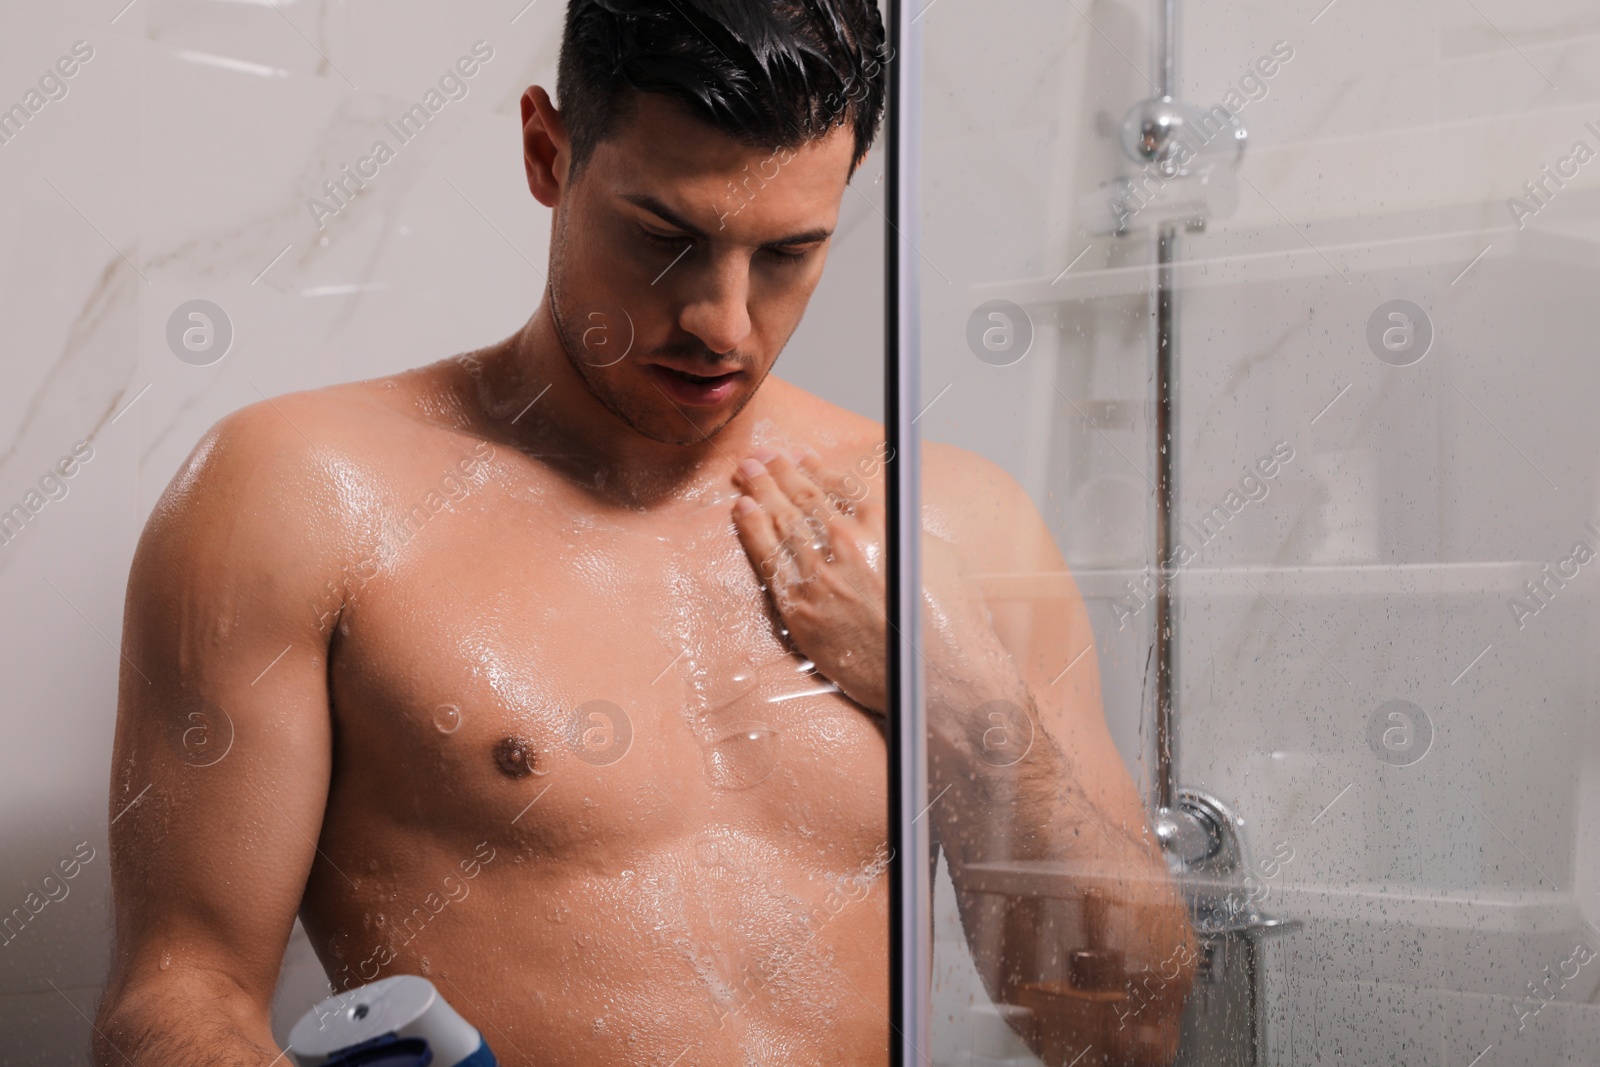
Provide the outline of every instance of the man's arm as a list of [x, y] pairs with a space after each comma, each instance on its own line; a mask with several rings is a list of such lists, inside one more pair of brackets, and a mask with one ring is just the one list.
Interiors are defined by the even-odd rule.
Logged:
[[[1017, 1004], [1021, 984], [1066, 977], [1068, 952], [1092, 946], [1122, 953], [1129, 1001], [1111, 1010], [1115, 1063], [1166, 1063], [1176, 1048], [1177, 1025], [1194, 970], [1195, 941], [1134, 787], [1105, 725], [1091, 628], [1085, 605], [1043, 520], [1019, 486], [992, 464], [952, 449], [930, 446], [926, 492], [933, 517], [944, 515], [954, 544], [931, 534], [923, 536], [926, 614], [924, 671], [930, 729], [930, 795], [947, 791], [930, 813], [949, 864], [978, 968], [996, 999]], [[973, 864], [1039, 862], [1077, 873], [1058, 886], [1077, 901], [993, 893], [1001, 878], [974, 878]], [[1104, 913], [1101, 929], [1082, 930], [1084, 892], [1097, 890]], [[1027, 589], [1026, 597], [993, 596], [994, 586]]]
[[[929, 728], [930, 818], [949, 860], [974, 958], [993, 997], [1014, 1004], [1023, 985], [1066, 977], [1068, 952], [1091, 947], [1121, 953], [1128, 975], [1107, 1051], [1118, 1064], [1167, 1064], [1176, 1050], [1177, 1027], [1196, 961], [1194, 940], [1128, 774], [1105, 726], [1094, 656], [1081, 654], [1093, 644], [1087, 613], [1048, 529], [1023, 491], [993, 464], [960, 450], [928, 443], [925, 454], [922, 660]], [[823, 466], [815, 454], [798, 459], [765, 449], [734, 476], [743, 493], [732, 509], [734, 524], [748, 557], [796, 643], [843, 692], [869, 711], [885, 715], [884, 510], [875, 466], [865, 480]], [[974, 574], [1050, 575], [1061, 584], [1059, 595], [1012, 603], [982, 598]], [[1058, 867], [1053, 904], [975, 870], [976, 866], [1037, 861]], [[1081, 897], [1097, 889], [1102, 920], [1085, 932], [1063, 900]]]
[[286, 396], [241, 410], [218, 423], [200, 442], [153, 510], [133, 559], [126, 601], [109, 816], [116, 941], [111, 973], [98, 1013], [94, 1061], [104, 1067], [132, 1062], [170, 1067], [263, 1067], [279, 1053], [270, 1032], [269, 1012], [283, 953], [312, 866], [330, 779], [331, 735], [325, 671], [337, 597], [328, 604], [338, 503], [305, 432], [318, 437], [317, 401]]

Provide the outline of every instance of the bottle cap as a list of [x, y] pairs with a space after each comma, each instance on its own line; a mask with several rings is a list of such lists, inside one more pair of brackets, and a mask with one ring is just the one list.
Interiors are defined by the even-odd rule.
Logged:
[[[414, 975], [396, 975], [326, 998], [301, 1017], [289, 1035], [290, 1052], [301, 1067], [324, 1067], [344, 1063], [456, 1067], [464, 1062], [493, 1064], [494, 1060], [478, 1031], [449, 1005], [427, 979]], [[403, 1058], [416, 1045], [424, 1059]], [[380, 1048], [393, 1059], [373, 1059]]]

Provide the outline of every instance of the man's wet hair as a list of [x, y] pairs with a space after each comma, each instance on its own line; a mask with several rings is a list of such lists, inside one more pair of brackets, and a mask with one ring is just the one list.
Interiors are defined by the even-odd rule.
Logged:
[[572, 146], [571, 176], [575, 178], [597, 145], [615, 131], [639, 93], [658, 93], [680, 102], [695, 117], [731, 137], [756, 147], [794, 148], [848, 124], [854, 133], [853, 170], [873, 141], [884, 105], [886, 51], [883, 22], [873, 0], [569, 0], [559, 60], [557, 97]]

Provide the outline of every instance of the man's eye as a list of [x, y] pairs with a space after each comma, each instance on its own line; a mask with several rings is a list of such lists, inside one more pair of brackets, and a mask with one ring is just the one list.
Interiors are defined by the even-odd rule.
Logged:
[[781, 261], [795, 263], [804, 260], [812, 250], [808, 248], [798, 251], [789, 251], [779, 248], [769, 248], [765, 250]]
[[685, 241], [690, 240], [684, 235], [665, 235], [656, 233], [643, 227], [639, 227], [639, 234], [648, 241], [666, 248], [681, 249]]

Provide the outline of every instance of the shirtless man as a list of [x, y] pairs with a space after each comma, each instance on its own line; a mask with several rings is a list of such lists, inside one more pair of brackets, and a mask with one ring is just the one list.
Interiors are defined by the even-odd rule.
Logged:
[[[502, 343], [403, 374], [274, 398], [225, 417], [202, 439], [152, 512], [130, 571], [111, 797], [117, 952], [97, 1022], [100, 1065], [265, 1067], [279, 1055], [267, 1019], [284, 948], [297, 912], [336, 990], [401, 972], [426, 975], [509, 1065], [882, 1063], [888, 1039], [884, 568], [883, 429], [768, 375], [819, 279], [846, 182], [870, 144], [882, 104], [881, 22], [864, 0], [820, 0], [834, 31], [781, 2], [714, 17], [704, 0], [640, 5], [648, 14], [621, 19], [593, 0], [573, 0], [562, 52], [558, 110], [539, 86], [521, 99], [526, 170], [533, 197], [554, 211], [548, 287], [526, 326]], [[975, 455], [932, 445], [926, 450], [926, 662], [936, 836], [952, 867], [977, 960], [993, 994], [1015, 1002], [1019, 982], [1061, 976], [1076, 933], [1045, 934], [1040, 906], [972, 892], [968, 866], [989, 860], [1054, 859], [1110, 870], [1117, 906], [1099, 936], [1143, 983], [1120, 1025], [1083, 1063], [1166, 1063], [1192, 968], [1192, 939], [1103, 721], [1093, 656], [1050, 684], [1092, 639], [1081, 599], [986, 602], [971, 573], [1066, 571], [1042, 521], [1014, 482]], [[732, 211], [728, 190], [755, 172], [770, 179]]]

